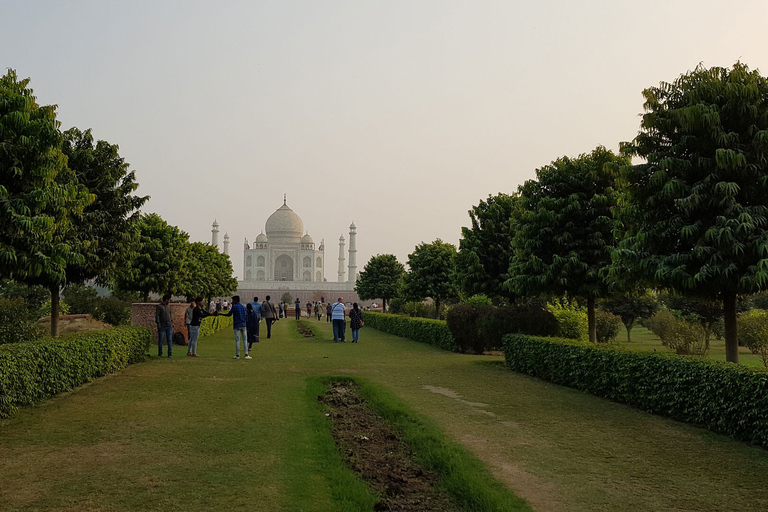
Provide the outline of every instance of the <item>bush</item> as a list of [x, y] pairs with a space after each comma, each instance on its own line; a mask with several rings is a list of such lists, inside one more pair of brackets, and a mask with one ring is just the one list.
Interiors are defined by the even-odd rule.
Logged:
[[113, 329], [61, 336], [57, 338], [44, 338], [38, 341], [0, 345], [0, 417], [10, 417], [20, 406], [29, 405], [97, 378], [124, 368], [129, 364], [144, 361], [151, 341], [151, 331], [142, 327], [121, 327]]
[[445, 321], [431, 319], [413, 318], [391, 314], [371, 312], [364, 312], [363, 317], [366, 327], [371, 327], [387, 333], [425, 343], [450, 351], [459, 352], [460, 350], [447, 326]]
[[662, 309], [658, 311], [651, 317], [643, 322], [644, 326], [650, 330], [663, 341], [668, 337], [677, 321], [677, 318], [668, 310]]
[[226, 328], [232, 328], [234, 318], [231, 316], [211, 316], [202, 318], [199, 335], [201, 337], [207, 336]]
[[738, 328], [739, 344], [747, 346], [751, 350], [753, 354], [760, 355], [763, 361], [765, 367], [768, 367], [768, 315], [763, 311], [754, 310], [746, 314], [741, 316], [738, 321]]
[[503, 346], [503, 337], [508, 334], [515, 333], [522, 333], [541, 336], [555, 336], [558, 331], [558, 323], [554, 314], [539, 307], [513, 306], [493, 308], [490, 313], [480, 325], [481, 335], [484, 339], [487, 350], [500, 350]]
[[613, 342], [624, 327], [624, 325], [620, 317], [604, 310], [596, 309], [595, 313], [596, 333], [597, 343], [606, 343]]
[[22, 298], [10, 299], [2, 298], [0, 301], [0, 344], [13, 343], [17, 343], [36, 340], [44, 335], [44, 328], [37, 323], [37, 316], [36, 312], [30, 309]]
[[390, 300], [388, 304], [388, 308], [390, 313], [397, 314], [403, 313], [407, 302], [404, 298], [396, 297]]
[[489, 306], [463, 304], [451, 307], [446, 318], [446, 324], [451, 333], [455, 343], [461, 352], [473, 352], [477, 354], [482, 354], [486, 348], [486, 341], [481, 328], [486, 321], [488, 316], [493, 313], [493, 307]]
[[670, 331], [666, 333], [666, 338], [662, 339], [662, 344], [674, 350], [680, 355], [698, 355], [703, 356], [706, 352], [706, 337], [704, 329], [699, 323], [693, 323], [680, 319], [676, 319]]
[[768, 448], [768, 424], [765, 420], [765, 412], [768, 408], [768, 372], [750, 370], [739, 365], [653, 353], [635, 353], [613, 347], [568, 340], [538, 338], [519, 334], [505, 336], [504, 347], [507, 366], [512, 370], [541, 378], [557, 384], [570, 387], [682, 421], [704, 426], [716, 432]]
[[69, 314], [90, 314], [94, 319], [106, 322], [114, 326], [121, 325], [127, 325], [130, 321], [130, 302], [121, 299], [115, 296], [103, 297], [98, 297], [96, 289], [81, 285], [74, 285], [65, 289], [63, 304], [67, 305]]
[[589, 340], [588, 323], [587, 313], [585, 309], [572, 304], [566, 304], [558, 301], [547, 305], [548, 311], [554, 315], [557, 321], [558, 327], [557, 336], [570, 339], [585, 340]]
[[131, 317], [131, 303], [114, 296], [107, 297], [101, 298], [101, 303], [99, 308], [102, 316], [102, 320], [107, 323], [114, 326], [129, 325]]
[[469, 297], [464, 303], [468, 305], [479, 306], [490, 306], [493, 304], [490, 298], [483, 294], [479, 294]]

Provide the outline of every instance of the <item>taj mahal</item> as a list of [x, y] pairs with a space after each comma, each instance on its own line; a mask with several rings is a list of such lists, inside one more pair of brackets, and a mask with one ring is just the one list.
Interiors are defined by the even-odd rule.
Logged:
[[[270, 215], [265, 224], [264, 230], [249, 243], [248, 237], [244, 239], [242, 280], [238, 282], [238, 293], [246, 297], [268, 293], [275, 294], [279, 291], [303, 292], [307, 296], [324, 295], [329, 297], [337, 292], [344, 292], [345, 299], [356, 300], [354, 289], [358, 273], [356, 261], [356, 228], [354, 221], [349, 227], [349, 248], [345, 251], [346, 242], [343, 234], [339, 239], [338, 265], [334, 281], [329, 280], [326, 273], [327, 265], [325, 241], [321, 240], [319, 245], [315, 244], [313, 237], [305, 231], [303, 220], [288, 206], [285, 196], [283, 205]], [[219, 225], [215, 220], [212, 226], [212, 245], [218, 246]], [[229, 254], [229, 235], [224, 236], [224, 253]]]

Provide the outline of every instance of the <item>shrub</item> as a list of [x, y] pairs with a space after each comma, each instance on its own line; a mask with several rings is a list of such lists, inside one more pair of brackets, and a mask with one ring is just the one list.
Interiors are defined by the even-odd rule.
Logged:
[[114, 326], [129, 325], [131, 316], [131, 306], [130, 302], [125, 301], [115, 296], [111, 296], [101, 298], [100, 311], [102, 315], [102, 320], [107, 323]]
[[202, 318], [199, 335], [201, 337], [207, 336], [226, 328], [232, 328], [234, 318], [231, 316], [211, 316]]
[[596, 309], [595, 313], [596, 333], [597, 343], [606, 343], [613, 342], [621, 331], [624, 325], [620, 317], [604, 310]]
[[680, 355], [699, 355], [703, 356], [706, 352], [706, 337], [704, 329], [699, 323], [692, 323], [682, 319], [675, 319], [670, 331], [665, 334], [665, 338], [662, 338], [662, 344], [674, 350]]
[[97, 294], [97, 291], [93, 288], [82, 285], [73, 285], [64, 289], [63, 294], [63, 302], [67, 304], [69, 313], [74, 314], [90, 314], [94, 319], [101, 320], [102, 316], [99, 310], [100, 299]]
[[746, 314], [741, 316], [738, 321], [738, 328], [739, 344], [747, 346], [751, 350], [753, 354], [760, 355], [765, 366], [768, 367], [768, 315], [763, 311], [753, 310]]
[[477, 306], [491, 306], [492, 302], [490, 298], [483, 294], [479, 294], [469, 297], [465, 302], [465, 304]]
[[635, 353], [613, 347], [563, 339], [539, 338], [518, 334], [505, 336], [504, 347], [507, 366], [514, 371], [529, 374], [562, 385], [570, 387], [682, 421], [704, 426], [716, 432], [768, 448], [768, 424], [765, 420], [765, 412], [768, 408], [768, 372], [751, 370], [738, 365], [657, 353]]
[[407, 302], [404, 298], [396, 297], [390, 300], [388, 304], [389, 312], [396, 314], [403, 313]]
[[647, 319], [643, 322], [644, 326], [650, 330], [663, 341], [668, 337], [668, 335], [672, 330], [678, 319], [667, 309], [661, 309], [654, 314], [651, 318]]
[[447, 326], [445, 321], [420, 318], [412, 318], [398, 315], [372, 312], [364, 312], [363, 317], [366, 327], [371, 327], [387, 333], [425, 343], [447, 350], [459, 352], [460, 350]]
[[30, 309], [22, 298], [10, 299], [0, 298], [0, 344], [25, 342], [35, 340], [43, 336], [44, 330], [37, 322], [37, 316], [36, 312]]
[[522, 333], [543, 336], [555, 336], [558, 331], [558, 323], [554, 314], [535, 305], [530, 307], [526, 306], [498, 307], [493, 309], [480, 325], [481, 335], [485, 342], [486, 350], [498, 350], [503, 348], [503, 336], [512, 333]]
[[55, 338], [45, 338], [38, 341], [0, 345], [0, 417], [10, 417], [20, 406], [32, 404], [61, 392], [70, 390], [95, 378], [120, 370], [130, 364], [144, 360], [151, 341], [151, 331], [142, 327], [120, 327], [113, 329], [68, 335]]
[[470, 351], [478, 354], [482, 354], [486, 348], [486, 341], [483, 335], [481, 327], [493, 311], [493, 307], [477, 305], [463, 304], [451, 307], [446, 318], [446, 324], [451, 333], [456, 344], [461, 352], [466, 352]]
[[584, 340], [588, 340], [588, 323], [587, 314], [585, 309], [572, 304], [556, 301], [552, 303], [547, 304], [547, 310], [554, 315], [558, 324], [558, 331], [557, 336], [570, 339]]

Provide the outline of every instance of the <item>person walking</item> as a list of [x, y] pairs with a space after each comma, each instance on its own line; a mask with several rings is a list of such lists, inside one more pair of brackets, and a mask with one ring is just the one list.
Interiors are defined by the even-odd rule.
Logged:
[[309, 320], [312, 316], [312, 304], [309, 300], [306, 305], [307, 311], [307, 317]]
[[234, 359], [240, 359], [240, 341], [242, 340], [245, 355], [245, 359], [249, 360], [252, 359], [248, 354], [247, 331], [247, 310], [240, 302], [240, 297], [236, 295], [232, 297], [232, 304], [227, 313], [221, 316], [233, 316], [233, 326], [236, 348], [236, 352]]
[[346, 314], [346, 310], [343, 298], [339, 297], [337, 301], [332, 306], [332, 324], [333, 328], [334, 342], [345, 342]]
[[251, 303], [246, 305], [246, 322], [247, 334], [248, 350], [250, 351], [252, 347], [253, 343], [259, 343], [259, 338], [257, 333], [258, 327], [258, 318]]
[[296, 297], [295, 304], [295, 318], [297, 321], [300, 320], [301, 314], [301, 308], [300, 299]]
[[359, 330], [363, 325], [362, 314], [362, 310], [359, 309], [357, 302], [354, 302], [352, 308], [349, 313], [350, 322], [350, 326], [352, 334], [352, 343], [358, 343], [359, 339]]
[[322, 314], [322, 306], [320, 302], [315, 302], [314, 306], [314, 310], [315, 316], [316, 316], [318, 321], [320, 321]]
[[255, 313], [256, 313], [257, 319], [255, 326], [255, 335], [258, 337], [260, 334], [260, 323], [262, 316], [262, 307], [258, 300], [258, 297], [254, 297], [251, 305]]
[[213, 314], [206, 312], [204, 306], [204, 301], [202, 297], [199, 297], [194, 300], [195, 306], [192, 313], [192, 318], [190, 324], [190, 332], [188, 352], [187, 356], [195, 357], [199, 357], [196, 351], [200, 328], [202, 319], [209, 316], [213, 316]]
[[172, 316], [170, 306], [170, 295], [164, 295], [160, 304], [157, 305], [155, 311], [155, 321], [157, 326], [158, 338], [158, 357], [163, 357], [163, 347], [164, 341], [167, 345], [168, 358], [172, 358], [173, 326]]
[[267, 339], [271, 339], [271, 332], [272, 324], [276, 321], [277, 317], [277, 312], [275, 308], [274, 304], [271, 303], [269, 294], [267, 295], [265, 300], [262, 304], [262, 315], [265, 320], [266, 325], [267, 329]]
[[326, 307], [326, 319], [327, 323], [330, 322], [331, 322], [332, 312], [332, 304], [330, 303], [328, 303]]

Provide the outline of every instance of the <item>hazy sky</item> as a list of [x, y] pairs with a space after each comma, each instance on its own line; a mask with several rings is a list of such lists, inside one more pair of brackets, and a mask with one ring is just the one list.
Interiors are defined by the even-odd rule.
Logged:
[[638, 132], [643, 89], [673, 79], [696, 66], [731, 66], [736, 60], [768, 72], [768, 3], [764, 0], [723, 2], [711, 0], [455, 1], [448, 0], [326, 1], [14, 1], [0, 0], [0, 65], [28, 78], [40, 104], [57, 104], [62, 127], [92, 128], [94, 137], [115, 144], [137, 174], [141, 194], [152, 196], [145, 207], [189, 233], [192, 241], [208, 241], [214, 217], [232, 239], [231, 253], [236, 275], [242, 276], [242, 242], [260, 233], [268, 216], [282, 205], [283, 193], [316, 242], [326, 239], [327, 280], [334, 282], [339, 239], [353, 220], [358, 228], [358, 268], [374, 254], [393, 253], [404, 263], [417, 244], [439, 238], [458, 245], [461, 227], [469, 224], [468, 210], [490, 194], [513, 192], [538, 169], [563, 155], [575, 156], [603, 145], [613, 150]]

